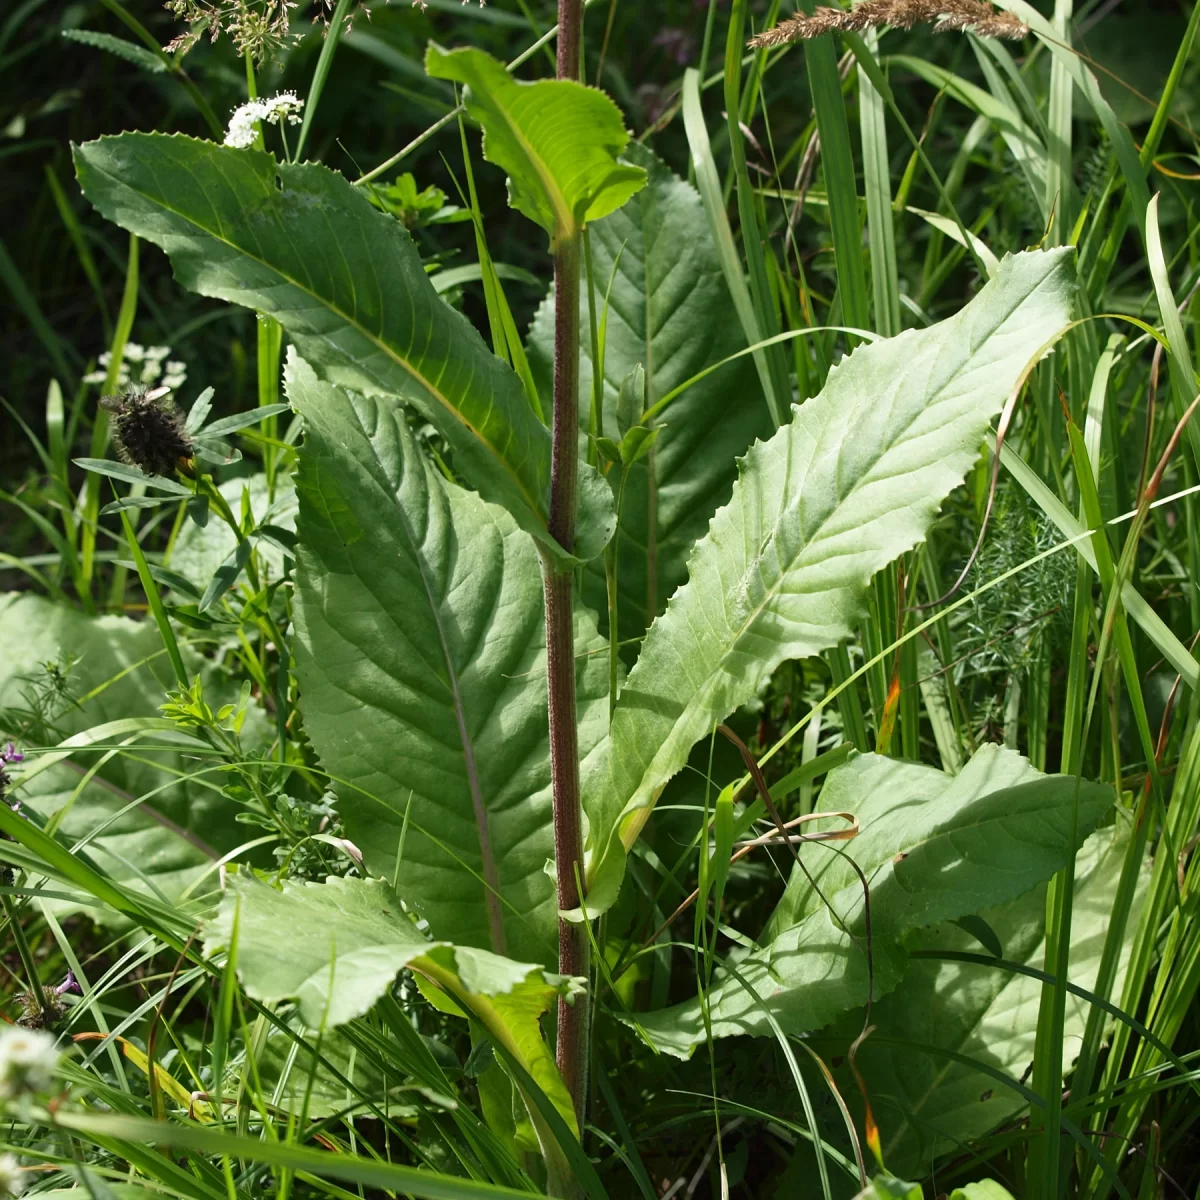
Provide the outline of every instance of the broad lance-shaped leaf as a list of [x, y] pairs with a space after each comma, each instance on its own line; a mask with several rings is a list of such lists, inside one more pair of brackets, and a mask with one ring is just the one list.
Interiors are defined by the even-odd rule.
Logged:
[[[551, 445], [549, 432], [533, 412], [516, 375], [488, 350], [470, 322], [443, 302], [431, 286], [411, 238], [398, 220], [375, 209], [362, 191], [336, 173], [316, 164], [281, 164], [263, 151], [235, 149], [177, 135], [124, 133], [75, 148], [76, 169], [83, 192], [103, 215], [167, 251], [178, 280], [191, 290], [248, 307], [279, 320], [304, 358], [327, 379], [365, 393], [399, 398], [414, 405], [452, 445], [457, 466], [485, 498], [506, 506], [521, 526], [554, 551], [547, 529]], [[594, 470], [581, 465], [577, 558], [583, 562], [601, 552], [615, 524], [610, 488]]]
[[[871, 1008], [872, 1034], [859, 1048], [854, 1062], [865, 1080], [880, 1131], [885, 1162], [902, 1173], [926, 1175], [939, 1156], [960, 1151], [965, 1142], [984, 1135], [1027, 1107], [1020, 1092], [997, 1081], [985, 1068], [999, 1069], [1015, 1083], [1024, 1079], [1033, 1059], [1042, 982], [998, 965], [913, 958], [899, 987]], [[1070, 958], [1070, 982], [1086, 989], [1094, 986], [1128, 838], [1129, 822], [1122, 816], [1115, 826], [1097, 831], [1077, 855]], [[1018, 899], [981, 914], [1000, 941], [1004, 959], [1037, 969], [1044, 968], [1045, 886], [1040, 885]], [[943, 925], [921, 931], [913, 942], [913, 950], [987, 953], [964, 929]], [[1091, 1005], [1070, 994], [1065, 1017], [1064, 1070], [1074, 1061]], [[823, 1058], [842, 1056], [862, 1030], [862, 1011], [847, 1014], [822, 1040]], [[842, 1069], [842, 1094], [855, 1106], [858, 1093], [849, 1070]], [[1127, 943], [1116, 983], [1118, 996], [1130, 947]], [[960, 1057], [936, 1054], [937, 1048]]]
[[484, 158], [508, 172], [510, 204], [550, 233], [552, 240], [575, 237], [586, 222], [600, 219], [617, 209], [646, 183], [644, 170], [617, 161], [629, 138], [619, 109], [605, 93], [572, 80], [517, 81], [497, 59], [478, 49], [443, 50], [432, 43], [426, 53], [427, 74], [468, 85], [464, 100], [468, 112], [484, 129]]
[[[294, 998], [302, 1020], [311, 1029], [341, 1025], [367, 1012], [406, 966], [419, 976], [426, 988], [440, 989], [458, 1006], [470, 1012], [541, 1087], [572, 1129], [576, 1129], [572, 1104], [540, 1032], [539, 1018], [558, 995], [575, 996], [584, 981], [551, 974], [536, 965], [516, 962], [493, 953], [424, 938], [394, 891], [382, 881], [332, 877], [324, 883], [286, 882], [280, 891], [244, 876], [234, 876], [216, 917], [205, 928], [205, 954], [230, 949], [236, 924], [238, 973], [249, 995], [268, 1004]], [[537, 1109], [531, 1105], [531, 1116], [538, 1127]]]
[[[299, 504], [294, 648], [306, 730], [332, 778], [349, 836], [363, 851], [368, 869], [394, 882], [401, 896], [429, 922], [433, 936], [537, 961], [553, 962], [556, 911], [553, 882], [543, 868], [553, 853], [542, 588], [537, 549], [503, 510], [445, 481], [418, 447], [401, 412], [319, 381], [304, 361], [292, 355], [286, 367], [287, 395], [306, 423], [297, 481]], [[607, 656], [590, 613], [576, 611], [576, 644], [581, 753], [593, 748], [607, 729]]]
[[817, 655], [851, 634], [863, 610], [867, 584], [875, 572], [923, 539], [939, 506], [976, 460], [984, 432], [1029, 363], [1067, 323], [1074, 274], [1070, 249], [1007, 256], [995, 275], [961, 312], [935, 326], [859, 348], [830, 372], [824, 391], [794, 409], [793, 421], [746, 455], [730, 503], [718, 512], [689, 561], [689, 578], [650, 629], [615, 711], [609, 738], [584, 765], [584, 800], [590, 822], [588, 912], [602, 911], [612, 903], [631, 847], [665, 783], [684, 765], [691, 747], [729, 713], [755, 696], [781, 662]]
[[[1112, 806], [1111, 788], [1065, 776], [1043, 776], [1019, 754], [987, 744], [958, 776], [873, 754], [860, 756], [830, 774], [820, 796], [822, 810], [856, 812], [861, 833], [843, 848], [869, 882], [874, 996], [884, 995], [897, 985], [907, 963], [907, 942], [918, 929], [958, 919], [1021, 896], [1059, 870]], [[866, 930], [863, 887], [859, 874], [843, 855], [804, 850], [805, 861], [820, 893], [796, 866], [784, 895], [762, 935], [759, 948], [730, 954], [731, 970], [719, 970], [707, 995], [712, 1037], [772, 1034], [764, 1006], [789, 1035], [815, 1030], [867, 1000]], [[706, 1039], [705, 1023], [698, 999], [658, 1012], [638, 1015], [638, 1024], [662, 1050], [685, 1055]]]
[[[613, 215], [588, 226], [596, 305], [602, 312], [607, 292], [602, 430], [607, 437], [618, 436], [617, 399], [621, 383], [639, 363], [646, 369], [648, 404], [653, 404], [681, 384], [747, 347], [740, 323], [728, 319], [732, 304], [698, 192], [636, 142], [624, 157], [647, 170], [648, 186]], [[664, 409], [652, 455], [633, 466], [625, 486], [618, 546], [619, 623], [621, 640], [635, 643], [687, 576], [687, 557], [717, 508], [728, 501], [736, 475], [736, 460], [758, 438], [770, 435], [771, 422], [752, 359], [747, 355], [720, 368], [685, 390]], [[553, 299], [549, 296], [535, 315], [529, 338], [529, 365], [542, 393], [550, 396], [554, 353]], [[580, 405], [582, 429], [588, 429], [594, 371], [587, 333], [581, 344]], [[608, 610], [603, 564], [594, 561], [584, 573], [584, 599], [602, 614]], [[581, 294], [581, 330], [589, 329], [587, 288]]]

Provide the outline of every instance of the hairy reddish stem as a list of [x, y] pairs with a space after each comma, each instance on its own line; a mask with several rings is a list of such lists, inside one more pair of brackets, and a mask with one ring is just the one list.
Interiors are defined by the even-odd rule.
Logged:
[[[558, 909], [573, 910], [580, 906], [579, 882], [583, 872], [583, 848], [576, 707], [573, 629], [573, 574], [546, 558], [543, 565], [547, 651], [548, 703]], [[578, 236], [558, 234], [554, 247], [555, 293], [555, 349], [552, 430], [553, 437], [549, 533], [568, 552], [574, 548], [578, 483], [580, 242]], [[587, 1089], [588, 1049], [588, 1002], [585, 994], [568, 1003], [561, 999], [558, 1008], [556, 1062], [573, 1103], [582, 1133]], [[557, 45], [557, 76], [561, 79], [579, 79], [582, 0], [559, 0], [559, 27]], [[588, 977], [589, 947], [586, 925], [559, 920], [558, 965], [560, 974]]]

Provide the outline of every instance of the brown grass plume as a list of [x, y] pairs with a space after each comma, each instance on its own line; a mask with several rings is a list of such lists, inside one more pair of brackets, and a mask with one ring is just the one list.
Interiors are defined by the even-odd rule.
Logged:
[[750, 47], [772, 47], [817, 37], [837, 31], [855, 31], [886, 26], [909, 29], [918, 24], [933, 24], [935, 31], [968, 31], [983, 37], [1020, 39], [1029, 33], [1029, 28], [1011, 13], [999, 11], [985, 0], [863, 0], [849, 10], [818, 6], [812, 14], [792, 17], [751, 39]]

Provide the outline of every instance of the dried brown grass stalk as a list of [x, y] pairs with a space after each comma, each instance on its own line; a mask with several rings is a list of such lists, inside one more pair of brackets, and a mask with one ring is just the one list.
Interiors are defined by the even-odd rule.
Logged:
[[837, 31], [854, 31], [885, 26], [908, 29], [918, 24], [933, 24], [935, 31], [970, 31], [978, 36], [1013, 39], [1019, 39], [1029, 34], [1029, 28], [1011, 13], [996, 10], [987, 0], [863, 0], [850, 10], [819, 6], [812, 14], [792, 17], [751, 39], [749, 45], [755, 48], [776, 46], [817, 37]]

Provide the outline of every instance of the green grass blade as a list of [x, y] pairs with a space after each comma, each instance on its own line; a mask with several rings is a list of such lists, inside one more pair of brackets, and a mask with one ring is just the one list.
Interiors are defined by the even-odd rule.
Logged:
[[127, 511], [122, 510], [120, 514], [127, 543], [135, 563], [140, 581], [152, 614], [160, 633], [179, 686], [185, 689], [190, 685], [180, 650], [163, 604], [160, 589], [150, 570]]
[[[1062, 1065], [1073, 913], [1075, 864], [1074, 855], [1067, 867], [1052, 879], [1046, 897], [1045, 963], [1056, 979], [1042, 988], [1038, 1014], [1032, 1083], [1035, 1091], [1047, 1098], [1045, 1111], [1031, 1116], [1030, 1126], [1033, 1134], [1027, 1165], [1026, 1185], [1032, 1200], [1058, 1200], [1065, 1147], [1060, 1122], [1062, 1114]], [[1072, 109], [1073, 87], [1064, 56], [1054, 56], [1051, 65], [1046, 167], [1043, 213], [1048, 215], [1048, 240], [1052, 244], [1062, 244], [1064, 228], [1069, 228], [1072, 178]], [[1061, 40], [1069, 46], [1068, 27], [1074, 0], [1055, 0], [1054, 27]], [[1086, 719], [1075, 733], [1081, 740], [1086, 738], [1092, 711], [1089, 703]], [[1102, 529], [1097, 539], [1106, 539], [1099, 513], [1095, 511], [1089, 524]], [[1098, 654], [1093, 680], [1093, 699], [1102, 661]]]
[[1030, 193], [1045, 216], [1049, 211], [1045, 198], [1048, 167], [1048, 153], [1040, 137], [1024, 120], [1007, 89], [997, 74], [984, 67], [991, 91], [985, 90], [941, 66], [913, 56], [897, 55], [888, 57], [888, 62], [914, 73], [987, 120], [993, 129], [999, 133], [1023, 176]]
[[[695, 69], [689, 68], [684, 74], [682, 110], [696, 181], [720, 259], [723, 273], [748, 344], [754, 346], [765, 340], [738, 255], [725, 209], [724, 200], [700, 103], [700, 76]], [[776, 427], [780, 427], [786, 416], [786, 411], [777, 408], [770, 366], [764, 350], [760, 349], [752, 356]]]
[[52, 166], [48, 162], [45, 166], [45, 178], [80, 264], [96, 298], [104, 329], [105, 341], [111, 339], [111, 315], [99, 272], [79, 220]]
[[[867, 75], [872, 85], [880, 94], [927, 172], [950, 216], [961, 230], [963, 243], [971, 248], [970, 236], [954, 204], [952, 190], [943, 180], [930, 161], [922, 140], [913, 131], [897, 104], [892, 91], [875, 57], [858, 34], [847, 31], [843, 35], [857, 62]], [[965, 172], [967, 155], [963, 154], [959, 160]], [[978, 261], [978, 267], [981, 273], [987, 273], [984, 264]]]
[[307, 95], [303, 119], [294, 154], [294, 161], [302, 161], [303, 150], [307, 141], [314, 115], [322, 95], [342, 33], [351, 0], [338, 0], [337, 6], [328, 24], [319, 57]]
[[[1142, 629], [1171, 665], [1192, 689], [1200, 685], [1200, 664], [1131, 583], [1127, 582], [1121, 587], [1121, 599], [1127, 613]], [[1067, 539], [1081, 538], [1086, 532], [1080, 523], [1053, 494], [1032, 469], [1008, 443], [1001, 450], [1002, 463], [1030, 497]], [[1095, 552], [1087, 539], [1076, 542], [1076, 550], [1094, 571], [1098, 570]], [[989, 444], [994, 446], [994, 440], [989, 436]]]
[[1064, 69], [1096, 114], [1114, 148], [1134, 209], [1140, 232], [1144, 232], [1144, 217], [1150, 197], [1144, 170], [1129, 129], [1119, 121], [1108, 102], [1103, 96], [1095, 77], [1069, 45], [1065, 44], [1054, 26], [1025, 0], [995, 0], [998, 6], [1011, 12], [1029, 26], [1054, 57], [1063, 63]]
[[[870, 305], [862, 252], [862, 233], [856, 177], [844, 99], [832, 37], [825, 36], [804, 43], [804, 54], [821, 146], [821, 161], [828, 199], [839, 292], [845, 324], [870, 328]], [[800, 7], [811, 10], [810, 0]]]
[[[1073, 82], [1067, 65], [1071, 60], [1065, 55], [1055, 55], [1052, 60], [1051, 66], [1045, 187], [1044, 212], [1051, 214], [1049, 233], [1053, 243], [1061, 244], [1064, 231], [1072, 226], [1072, 116]], [[1062, 44], [1070, 47], [1069, 23], [1072, 15], [1073, 0], [1056, 0], [1053, 21], [1055, 30]]]
[[[1142, 167], [1147, 169], [1156, 155], [1169, 119], [1173, 102], [1185, 68], [1191, 56], [1200, 23], [1200, 8], [1193, 7], [1187, 27], [1179, 45], [1139, 156]], [[1121, 198], [1118, 210], [1090, 273], [1089, 288], [1091, 294], [1099, 295], [1115, 263], [1133, 208], [1132, 194], [1126, 191]], [[1109, 199], [1112, 187], [1105, 187], [1105, 200]]]
[[317, 1177], [339, 1179], [427, 1200], [503, 1200], [510, 1197], [529, 1197], [529, 1192], [347, 1154], [313, 1150], [290, 1143], [263, 1141], [256, 1137], [238, 1136], [195, 1125], [102, 1114], [59, 1112], [53, 1120], [61, 1127], [91, 1138], [105, 1138], [118, 1156], [129, 1159], [131, 1150], [140, 1144], [179, 1147], [313, 1174]]
[[[1180, 313], [1171, 289], [1160, 233], [1158, 215], [1158, 194], [1150, 200], [1145, 217], [1145, 235], [1147, 260], [1170, 354], [1170, 377], [1177, 408], [1177, 417], [1182, 417], [1197, 392], [1197, 379]], [[1189, 445], [1198, 466], [1200, 466], [1200, 422], [1190, 421], [1186, 430]]]
[[464, 122], [460, 116], [458, 122], [467, 187], [467, 198], [472, 217], [480, 276], [484, 289], [485, 300], [494, 352], [510, 364], [521, 380], [531, 407], [539, 419], [545, 422], [545, 414], [530, 369], [524, 346], [517, 332], [514, 319], [487, 241]]
[[48, 354], [56, 370], [64, 381], [73, 382], [77, 376], [69, 362], [76, 354], [54, 331], [4, 243], [0, 239], [0, 281], [7, 289], [14, 303]]
[[[864, 186], [867, 208], [872, 290], [874, 305], [874, 328], [883, 336], [893, 336], [901, 330], [899, 292], [885, 116], [883, 99], [860, 64], [858, 72], [860, 123], [864, 173]], [[877, 48], [877, 35], [872, 31], [864, 40], [871, 51]]]
[[[104, 386], [105, 394], [115, 391], [125, 347], [131, 333], [138, 302], [139, 284], [139, 238], [131, 232], [123, 295], [110, 347], [111, 358]], [[86, 605], [90, 605], [100, 504], [100, 476], [89, 473], [84, 483], [81, 527], [80, 576], [85, 592], [81, 597]], [[91, 458], [101, 458], [108, 443], [108, 413], [97, 407], [94, 416], [90, 449]]]
[[[746, 0], [734, 0], [727, 37], [724, 71], [724, 93], [731, 161], [736, 188], [739, 223], [744, 254], [748, 270], [750, 292], [759, 328], [765, 338], [770, 339], [780, 332], [778, 313], [770, 291], [766, 258], [766, 234], [760, 227], [760, 219], [747, 167], [740, 115], [742, 109], [741, 82]], [[788, 376], [786, 353], [782, 346], [772, 345], [765, 353], [770, 382], [769, 403], [778, 425], [790, 410], [791, 392]], [[754, 62], [761, 66], [766, 52], [759, 51]]]

